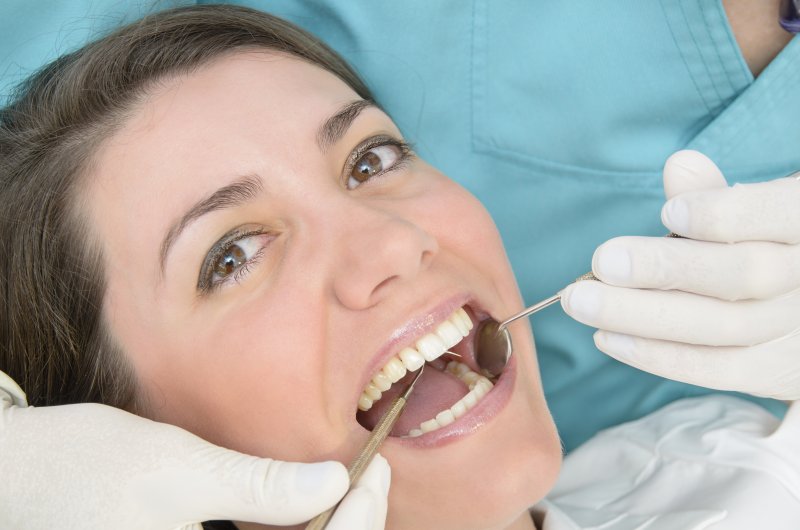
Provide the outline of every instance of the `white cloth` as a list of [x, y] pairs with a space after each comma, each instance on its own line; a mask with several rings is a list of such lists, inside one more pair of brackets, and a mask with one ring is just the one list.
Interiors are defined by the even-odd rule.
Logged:
[[733, 397], [717, 395], [681, 400], [639, 420], [602, 431], [568, 456], [554, 490], [532, 510], [539, 530], [690, 530], [713, 529], [736, 530], [800, 530], [800, 401], [791, 406], [782, 422], [757, 405]]

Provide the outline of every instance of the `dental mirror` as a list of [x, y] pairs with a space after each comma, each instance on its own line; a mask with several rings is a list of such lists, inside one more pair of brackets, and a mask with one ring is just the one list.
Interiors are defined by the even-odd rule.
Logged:
[[[510, 334], [507, 329], [508, 324], [521, 318], [528, 316], [561, 300], [560, 292], [527, 308], [500, 322], [490, 318], [481, 323], [477, 332], [478, 341], [476, 355], [476, 361], [483, 374], [493, 379], [498, 377], [504, 369], [513, 351], [513, 345]], [[579, 277], [574, 281], [593, 280], [598, 279], [590, 272]]]
[[[476, 355], [476, 361], [483, 374], [490, 378], [495, 379], [502, 373], [513, 351], [513, 346], [510, 334], [506, 328], [508, 324], [520, 318], [530, 315], [559, 301], [561, 297], [559, 293], [529, 307], [499, 323], [491, 318], [481, 323], [477, 331], [478, 341]], [[575, 279], [575, 282], [589, 280], [598, 280], [591, 271]], [[670, 238], [683, 238], [679, 235], [671, 232], [663, 236]]]

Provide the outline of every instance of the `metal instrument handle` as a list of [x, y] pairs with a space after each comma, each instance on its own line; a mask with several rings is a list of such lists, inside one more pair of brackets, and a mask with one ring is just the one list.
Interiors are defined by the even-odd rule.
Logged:
[[[394, 399], [388, 410], [381, 418], [357, 457], [353, 460], [348, 468], [349, 480], [351, 488], [357, 482], [392, 429], [405, 407], [407, 400], [424, 369], [424, 366], [402, 394]], [[323, 530], [331, 518], [339, 503], [312, 519], [304, 530]]]
[[[498, 326], [498, 331], [502, 331], [509, 324], [514, 321], [527, 316], [558, 302], [561, 298], [560, 294], [556, 294], [515, 314], [502, 322]], [[589, 272], [575, 279], [574, 281], [595, 280], [597, 279], [592, 272]]]

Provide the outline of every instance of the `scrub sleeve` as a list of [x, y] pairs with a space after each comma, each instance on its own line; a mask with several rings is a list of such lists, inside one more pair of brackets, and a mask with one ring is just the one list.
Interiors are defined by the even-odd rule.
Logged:
[[[681, 148], [698, 148], [715, 160], [730, 180], [746, 182], [776, 178], [800, 168], [800, 106], [795, 103], [800, 83], [800, 42], [796, 37], [755, 82], [742, 59], [719, 0], [610, 1], [599, 5], [591, 0], [552, 2], [465, 0], [378, 2], [371, 0], [255, 0], [230, 2], [265, 10], [286, 18], [320, 36], [354, 65], [421, 156], [476, 194], [491, 212], [502, 234], [525, 300], [531, 303], [549, 296], [588, 270], [594, 248], [615, 235], [663, 235], [659, 215], [664, 200], [660, 173], [667, 156]], [[711, 392], [637, 371], [598, 353], [592, 341], [593, 330], [574, 322], [555, 307], [534, 316], [533, 324], [545, 392], [567, 450], [573, 448], [605, 427], [643, 416], [676, 399]], [[67, 2], [41, 0], [34, 13], [26, 0], [7, 0], [0, 9], [0, 91], [7, 94], [8, 82], [104, 31], [153, 10], [192, 3], [187, 1]], [[778, 415], [785, 408], [776, 401], [757, 400]]]

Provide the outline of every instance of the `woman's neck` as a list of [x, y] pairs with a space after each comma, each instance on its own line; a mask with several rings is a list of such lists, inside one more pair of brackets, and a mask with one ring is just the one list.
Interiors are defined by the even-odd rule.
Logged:
[[536, 530], [536, 527], [530, 514], [527, 510], [521, 516], [505, 529], [508, 530]]
[[[528, 511], [525, 511], [514, 522], [505, 528], [505, 530], [537, 530], [531, 515]], [[235, 523], [235, 527], [241, 530], [252, 528], [265, 528], [265, 527], [251, 523], [240, 523]]]

